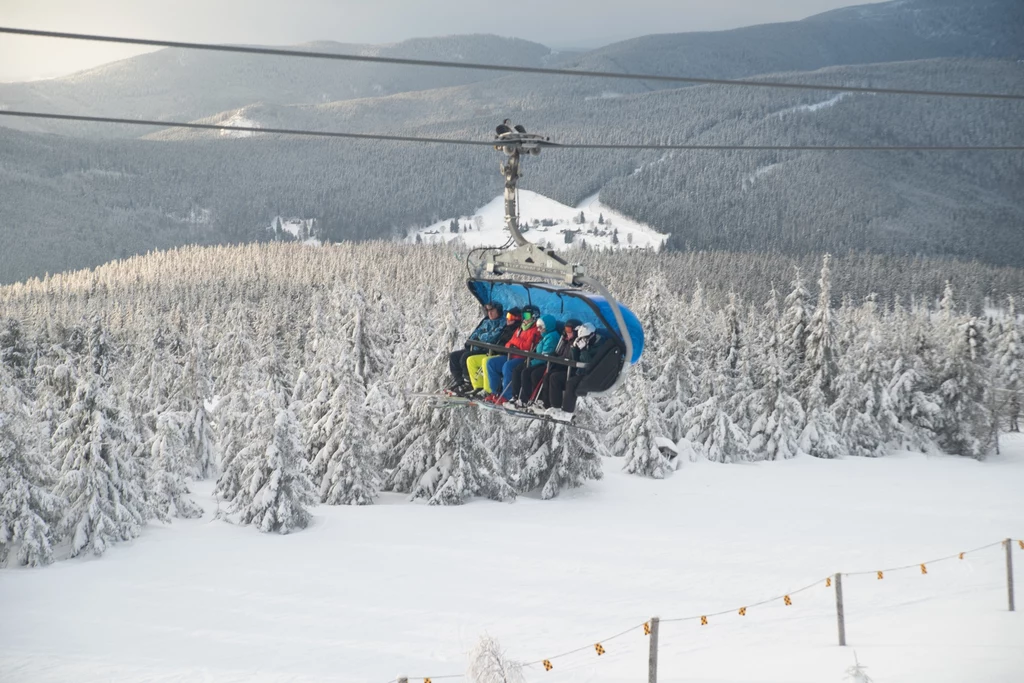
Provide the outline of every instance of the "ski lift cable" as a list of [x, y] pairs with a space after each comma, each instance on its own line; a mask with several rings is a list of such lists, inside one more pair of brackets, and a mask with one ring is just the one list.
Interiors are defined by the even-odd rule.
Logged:
[[[154, 120], [11, 110], [0, 110], [0, 116], [110, 124], [134, 125], [161, 128], [176, 128], [315, 137], [337, 138], [400, 142], [473, 146], [500, 146], [500, 141], [368, 133], [358, 133], [301, 129], [242, 126], [206, 123]], [[957, 152], [980, 151], [1024, 151], [1024, 145], [907, 145], [885, 146], [859, 145], [746, 145], [650, 144], [558, 143], [540, 140], [537, 145], [544, 148], [566, 149], [649, 150], [727, 151], [806, 151], [810, 152], [851, 151], [952, 151]]]
[[615, 79], [640, 80], [691, 84], [790, 89], [878, 94], [985, 99], [1024, 100], [1024, 94], [1008, 93], [991, 93], [848, 86], [739, 79], [724, 79], [666, 75], [611, 72], [492, 64], [455, 61], [435, 60], [344, 54], [319, 51], [161, 40], [5, 27], [0, 27], [0, 33], [4, 34], [160, 47], [262, 55], [377, 63], [408, 66], [451, 68], [546, 75]]

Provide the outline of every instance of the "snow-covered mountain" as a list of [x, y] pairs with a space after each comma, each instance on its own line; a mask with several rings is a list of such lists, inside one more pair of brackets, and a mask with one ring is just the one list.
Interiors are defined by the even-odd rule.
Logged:
[[[519, 206], [521, 230], [530, 241], [557, 249], [586, 248], [602, 248], [621, 249], [644, 248], [660, 249], [668, 238], [667, 234], [661, 233], [608, 207], [600, 201], [597, 194], [591, 195], [574, 207], [559, 202], [532, 191], [519, 191]], [[501, 246], [509, 237], [504, 225], [504, 197], [500, 195], [470, 215], [442, 220], [425, 227], [411, 230], [404, 241], [430, 243], [450, 242], [459, 239], [468, 246]]]

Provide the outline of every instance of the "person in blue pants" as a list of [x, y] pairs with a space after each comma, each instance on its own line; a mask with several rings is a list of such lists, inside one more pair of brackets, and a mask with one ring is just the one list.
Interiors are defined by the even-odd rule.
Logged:
[[[498, 405], [504, 405], [511, 397], [513, 372], [526, 358], [509, 354], [508, 356], [497, 356], [487, 361], [486, 367], [489, 377], [489, 384], [495, 392], [485, 399]], [[532, 351], [541, 337], [536, 324], [539, 313], [537, 307], [531, 305], [523, 308], [523, 320], [520, 326], [506, 344], [506, 348]], [[496, 387], [501, 387], [500, 393], [496, 392]]]

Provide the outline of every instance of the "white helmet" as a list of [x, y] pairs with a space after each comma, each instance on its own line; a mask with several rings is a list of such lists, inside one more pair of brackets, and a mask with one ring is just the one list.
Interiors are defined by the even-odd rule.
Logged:
[[586, 337], [591, 335], [595, 333], [595, 328], [593, 324], [588, 322], [581, 325], [577, 328], [576, 332], [579, 337]]

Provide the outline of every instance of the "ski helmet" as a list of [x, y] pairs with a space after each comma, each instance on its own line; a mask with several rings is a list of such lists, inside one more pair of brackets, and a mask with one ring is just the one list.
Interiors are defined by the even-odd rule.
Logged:
[[577, 328], [577, 335], [580, 337], [586, 337], [591, 335], [595, 333], [595, 329], [594, 325], [588, 322], [581, 325]]

